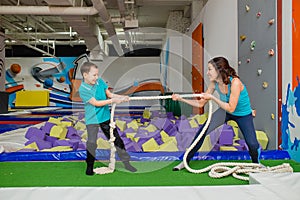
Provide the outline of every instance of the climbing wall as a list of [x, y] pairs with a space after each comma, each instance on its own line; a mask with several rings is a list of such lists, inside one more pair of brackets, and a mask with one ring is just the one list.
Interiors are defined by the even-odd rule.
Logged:
[[238, 3], [238, 41], [238, 53], [239, 61], [238, 72], [242, 80], [246, 84], [251, 100], [252, 108], [256, 110], [256, 116], [254, 119], [256, 130], [260, 130], [265, 131], [269, 139], [268, 149], [277, 149], [277, 137], [278, 133], [277, 126], [278, 117], [277, 106], [277, 79], [276, 46], [277, 42], [276, 34], [277, 30], [276, 23], [276, 0], [240, 0]]

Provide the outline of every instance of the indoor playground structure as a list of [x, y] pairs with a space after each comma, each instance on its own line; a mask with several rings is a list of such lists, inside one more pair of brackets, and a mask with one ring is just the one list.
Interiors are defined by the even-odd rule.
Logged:
[[[73, 56], [9, 57], [5, 57], [5, 38], [0, 29], [0, 199], [54, 199], [88, 199], [93, 198], [114, 199], [119, 198], [135, 200], [172, 199], [218, 199], [245, 200], [271, 198], [275, 200], [289, 199], [294, 200], [299, 199], [300, 179], [300, 91], [300, 60], [298, 55], [300, 10], [300, 2], [293, 0], [284, 1], [280, 0], [203, 0], [199, 1], [184, 1], [193, 4], [205, 2], [198, 15], [192, 16], [194, 21], [180, 31], [169, 28], [156, 28], [152, 36], [164, 32], [162, 45], [159, 49], [159, 56], [133, 56], [141, 49], [133, 49], [128, 42], [123, 48], [128, 51], [122, 55], [106, 55], [104, 50], [97, 56], [93, 55], [95, 49]], [[259, 163], [252, 163], [247, 144], [237, 123], [231, 120], [204, 136], [218, 105], [210, 99], [203, 108], [194, 107], [181, 101], [172, 101], [173, 93], [189, 99], [200, 99], [208, 87], [207, 62], [214, 56], [223, 56], [227, 58], [246, 87], [250, 97], [256, 137], [259, 143]], [[113, 103], [108, 105], [111, 112], [109, 141], [100, 128], [97, 134], [97, 144], [93, 176], [85, 175], [87, 152], [87, 132], [83, 102], [79, 95], [79, 88], [83, 80], [80, 70], [81, 65], [87, 61], [95, 63], [99, 70], [99, 75], [112, 93], [128, 96], [129, 101], [118, 104]], [[134, 173], [126, 170], [116, 151], [113, 133], [116, 128], [130, 157], [130, 163], [138, 170]], [[187, 155], [200, 139], [204, 140], [203, 144], [193, 157], [191, 162], [187, 162]], [[149, 29], [141, 27], [132, 35], [133, 27], [123, 31], [134, 39], [138, 38], [141, 30], [146, 33]], [[176, 28], [182, 28], [177, 19], [170, 17], [168, 25], [172, 22]], [[105, 43], [110, 52], [118, 52], [112, 43]], [[182, 161], [185, 167], [179, 171], [171, 171]], [[197, 131], [203, 127], [201, 133], [195, 138]], [[143, 48], [147, 49], [150, 44], [144, 44]], [[70, 34], [74, 31], [70, 25]], [[153, 43], [158, 41], [150, 38]]]

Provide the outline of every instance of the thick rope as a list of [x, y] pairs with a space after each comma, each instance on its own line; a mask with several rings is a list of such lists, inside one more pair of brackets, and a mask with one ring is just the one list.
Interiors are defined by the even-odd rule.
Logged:
[[111, 109], [110, 126], [110, 138], [109, 142], [110, 146], [110, 162], [108, 166], [109, 167], [102, 167], [94, 169], [94, 172], [97, 174], [104, 174], [113, 173], [115, 169], [115, 155], [116, 149], [114, 144], [115, 138], [114, 134], [113, 133], [116, 126], [115, 125], [114, 119], [114, 115], [116, 104], [117, 103], [113, 103]]
[[[116, 149], [114, 144], [115, 138], [113, 134], [113, 131], [115, 127], [114, 116], [115, 109], [116, 105], [116, 103], [113, 103], [111, 108], [110, 125], [110, 139], [109, 141], [111, 149], [110, 156], [110, 162], [108, 166], [109, 167], [103, 167], [97, 168], [93, 170], [96, 174], [104, 174], [113, 173], [115, 169], [115, 155]], [[129, 97], [129, 100], [152, 100], [169, 99], [173, 97], [170, 95], [166, 95], [168, 96], [147, 96], [133, 97]], [[187, 94], [185, 95], [179, 95], [183, 98], [196, 97], [200, 97], [203, 95], [199, 94]]]
[[[231, 174], [234, 177], [241, 180], [249, 180], [249, 177], [240, 175], [238, 174], [245, 174], [263, 172], [275, 172], [279, 173], [288, 172], [293, 172], [293, 168], [287, 163], [280, 165], [272, 167], [266, 167], [260, 164], [254, 163], [241, 163], [233, 162], [217, 163], [202, 169], [197, 170], [190, 168], [187, 162], [187, 155], [195, 146], [203, 136], [209, 125], [211, 120], [212, 114], [212, 105], [211, 101], [208, 101], [209, 105], [208, 119], [203, 129], [199, 135], [194, 141], [184, 154], [183, 158], [184, 166], [189, 172], [198, 174], [201, 173], [206, 172], [210, 170], [209, 176], [213, 178], [219, 178], [227, 176]], [[115, 127], [114, 115], [116, 104], [114, 103], [111, 108], [110, 129], [110, 138], [109, 142], [111, 147], [110, 160], [108, 167], [103, 167], [94, 169], [95, 174], [104, 174], [113, 173], [115, 169], [115, 155], [116, 149], [114, 143], [115, 138], [113, 134], [113, 131]], [[166, 96], [147, 96], [133, 97], [129, 97], [129, 100], [153, 100], [168, 99], [172, 98], [171, 94]], [[179, 95], [183, 98], [202, 97], [202, 94], [186, 94], [184, 95]]]

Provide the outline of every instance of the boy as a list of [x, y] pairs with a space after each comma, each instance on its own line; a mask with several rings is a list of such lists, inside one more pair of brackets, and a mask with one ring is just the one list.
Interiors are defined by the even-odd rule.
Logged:
[[[79, 88], [79, 93], [82, 100], [83, 100], [85, 112], [85, 119], [87, 130], [88, 136], [87, 145], [87, 156], [86, 160], [87, 166], [86, 171], [86, 175], [94, 175], [93, 169], [95, 158], [95, 153], [97, 146], [96, 142], [97, 140], [97, 135], [100, 127], [109, 140], [110, 136], [109, 132], [110, 128], [109, 124], [110, 122], [110, 115], [109, 104], [116, 103], [121, 103], [129, 100], [128, 96], [119, 95], [111, 93], [108, 89], [107, 84], [100, 78], [98, 76], [99, 71], [97, 66], [93, 63], [89, 62], [84, 62], [81, 67], [81, 73], [83, 77], [83, 81]], [[130, 158], [129, 154], [126, 152], [124, 144], [117, 131], [117, 129], [114, 129], [114, 133], [115, 139], [114, 143], [118, 154], [126, 169], [132, 172], [138, 171], [129, 162]]]

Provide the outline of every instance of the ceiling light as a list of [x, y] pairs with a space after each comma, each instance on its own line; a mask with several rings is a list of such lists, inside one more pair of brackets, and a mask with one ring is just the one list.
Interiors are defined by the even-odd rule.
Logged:
[[27, 31], [32, 31], [34, 29], [31, 27], [24, 27], [24, 30]]

